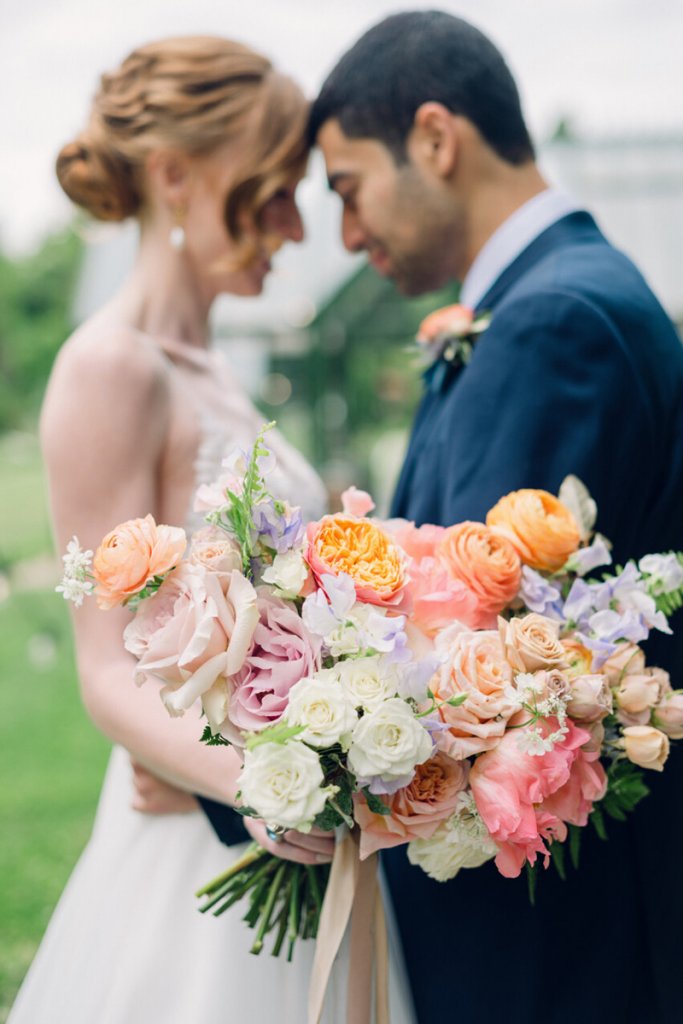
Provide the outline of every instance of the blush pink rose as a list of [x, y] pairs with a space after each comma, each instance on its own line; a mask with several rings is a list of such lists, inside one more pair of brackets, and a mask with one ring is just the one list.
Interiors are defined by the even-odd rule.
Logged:
[[415, 774], [409, 785], [391, 795], [383, 796], [382, 801], [390, 811], [389, 815], [376, 814], [370, 810], [364, 797], [360, 794], [354, 797], [354, 816], [361, 829], [360, 844], [360, 855], [362, 860], [377, 850], [404, 844], [414, 839], [429, 839], [442, 822], [454, 814], [459, 794], [466, 788], [469, 762], [457, 762], [439, 752], [434, 757], [416, 766]]
[[200, 698], [213, 732], [219, 730], [227, 714], [228, 678], [242, 668], [258, 621], [257, 596], [252, 584], [238, 571], [215, 574], [198, 565], [183, 563], [164, 582], [159, 590], [139, 607], [135, 618], [124, 631], [125, 648], [138, 659], [134, 680], [139, 684], [152, 675], [165, 683], [160, 695], [171, 715], [182, 715]]
[[[313, 674], [320, 666], [320, 640], [309, 634], [293, 603], [268, 595], [263, 589], [258, 592], [258, 621], [253, 634], [253, 641], [240, 669], [230, 680], [229, 722], [237, 730], [258, 731], [278, 721], [287, 709], [289, 690], [300, 680]], [[240, 736], [229, 736], [239, 743]]]
[[[590, 735], [567, 720], [567, 735], [549, 751], [541, 755], [527, 754], [520, 748], [515, 731], [508, 731], [494, 750], [482, 754], [476, 761], [470, 773], [470, 786], [481, 817], [499, 849], [495, 864], [505, 877], [517, 877], [526, 861], [533, 865], [539, 855], [549, 858], [548, 841], [564, 841], [567, 831], [565, 822], [556, 811], [575, 813], [580, 820], [585, 809], [585, 802], [601, 793], [602, 779], [595, 765], [596, 754], [583, 757], [574, 782], [570, 784], [572, 769]], [[558, 804], [555, 810], [549, 798], [556, 795]], [[548, 731], [557, 726], [552, 720], [544, 728]]]
[[457, 707], [445, 705], [439, 709], [439, 715], [449, 728], [436, 734], [436, 744], [450, 756], [457, 760], [491, 749], [499, 742], [505, 731], [507, 722], [517, 709], [517, 702], [506, 692], [512, 681], [512, 669], [505, 658], [499, 635], [496, 631], [471, 631], [457, 624], [441, 633], [437, 641], [437, 650], [445, 659], [431, 686], [438, 701], [443, 701], [465, 694], [467, 699]]

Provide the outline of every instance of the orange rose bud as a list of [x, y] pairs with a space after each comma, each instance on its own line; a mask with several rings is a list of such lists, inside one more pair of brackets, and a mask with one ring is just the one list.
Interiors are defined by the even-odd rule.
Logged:
[[521, 581], [521, 560], [513, 544], [481, 523], [465, 521], [447, 529], [436, 547], [436, 555], [445, 566], [451, 576], [460, 580], [475, 594], [482, 609], [493, 614], [500, 612], [518, 593]]
[[133, 519], [119, 525], [104, 538], [96, 552], [93, 561], [93, 575], [96, 581], [95, 593], [99, 608], [108, 609], [125, 602], [128, 598], [141, 591], [149, 581], [170, 571], [181, 559], [186, 546], [186, 535], [182, 529], [164, 525], [157, 525], [150, 514], [143, 519]]
[[401, 602], [406, 581], [405, 559], [399, 548], [385, 532], [371, 520], [356, 517], [342, 513], [323, 517], [320, 522], [309, 524], [308, 531], [309, 546], [305, 557], [319, 584], [325, 572], [336, 576], [343, 572], [352, 578], [358, 599], [374, 605], [395, 607]]
[[554, 572], [560, 569], [580, 545], [580, 530], [572, 514], [556, 497], [545, 491], [534, 489], [523, 489], [511, 493], [501, 499], [489, 512], [486, 518], [487, 525], [510, 541], [515, 547], [524, 563], [537, 570]]

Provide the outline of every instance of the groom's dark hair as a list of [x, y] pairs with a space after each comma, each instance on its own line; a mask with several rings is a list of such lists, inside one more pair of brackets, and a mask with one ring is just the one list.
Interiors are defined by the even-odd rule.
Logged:
[[329, 75], [312, 107], [309, 125], [309, 139], [313, 144], [324, 122], [336, 118], [348, 138], [373, 138], [383, 143], [399, 163], [406, 160], [406, 140], [413, 126], [416, 111], [424, 102], [435, 101], [471, 121], [491, 148], [505, 161], [518, 165], [534, 158], [534, 148], [524, 121], [517, 86], [501, 54], [489, 39], [468, 22], [441, 11], [432, 10], [400, 13], [387, 18], [366, 32], [341, 59]]

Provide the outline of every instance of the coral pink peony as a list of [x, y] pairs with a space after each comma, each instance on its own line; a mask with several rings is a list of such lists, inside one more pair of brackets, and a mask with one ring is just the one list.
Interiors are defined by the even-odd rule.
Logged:
[[[478, 810], [493, 839], [500, 847], [496, 860], [499, 871], [507, 877], [517, 877], [526, 861], [534, 865], [539, 854], [549, 860], [548, 841], [564, 841], [567, 833], [566, 822], [584, 824], [593, 802], [604, 794], [606, 782], [604, 772], [597, 759], [597, 753], [582, 752], [581, 748], [590, 738], [588, 733], [567, 720], [567, 734], [547, 752], [540, 755], [530, 755], [520, 748], [517, 731], [508, 731], [494, 750], [482, 754], [476, 761], [470, 774], [470, 785]], [[551, 731], [550, 724], [544, 727], [546, 732]]]

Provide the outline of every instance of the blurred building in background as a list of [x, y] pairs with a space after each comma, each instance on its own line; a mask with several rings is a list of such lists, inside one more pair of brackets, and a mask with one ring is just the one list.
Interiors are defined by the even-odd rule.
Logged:
[[[216, 343], [224, 347], [237, 373], [258, 406], [311, 458], [325, 478], [333, 498], [351, 482], [370, 488], [382, 513], [386, 510], [420, 389], [419, 368], [412, 340], [422, 316], [457, 297], [456, 288], [414, 300], [401, 299], [390, 283], [378, 277], [362, 258], [345, 253], [339, 237], [340, 206], [327, 190], [323, 168], [317, 154], [298, 194], [307, 230], [305, 243], [287, 247], [277, 255], [274, 271], [259, 299], [224, 296], [215, 305], [213, 324]], [[565, 188], [595, 215], [607, 238], [634, 259], [674, 320], [683, 324], [683, 198], [683, 137], [586, 140], [574, 138], [568, 123], [560, 123], [553, 139], [541, 149], [540, 163], [549, 180]], [[112, 231], [108, 228], [91, 230], [75, 306], [75, 320], [80, 321], [102, 303], [120, 283], [130, 264], [135, 244], [134, 228]]]

